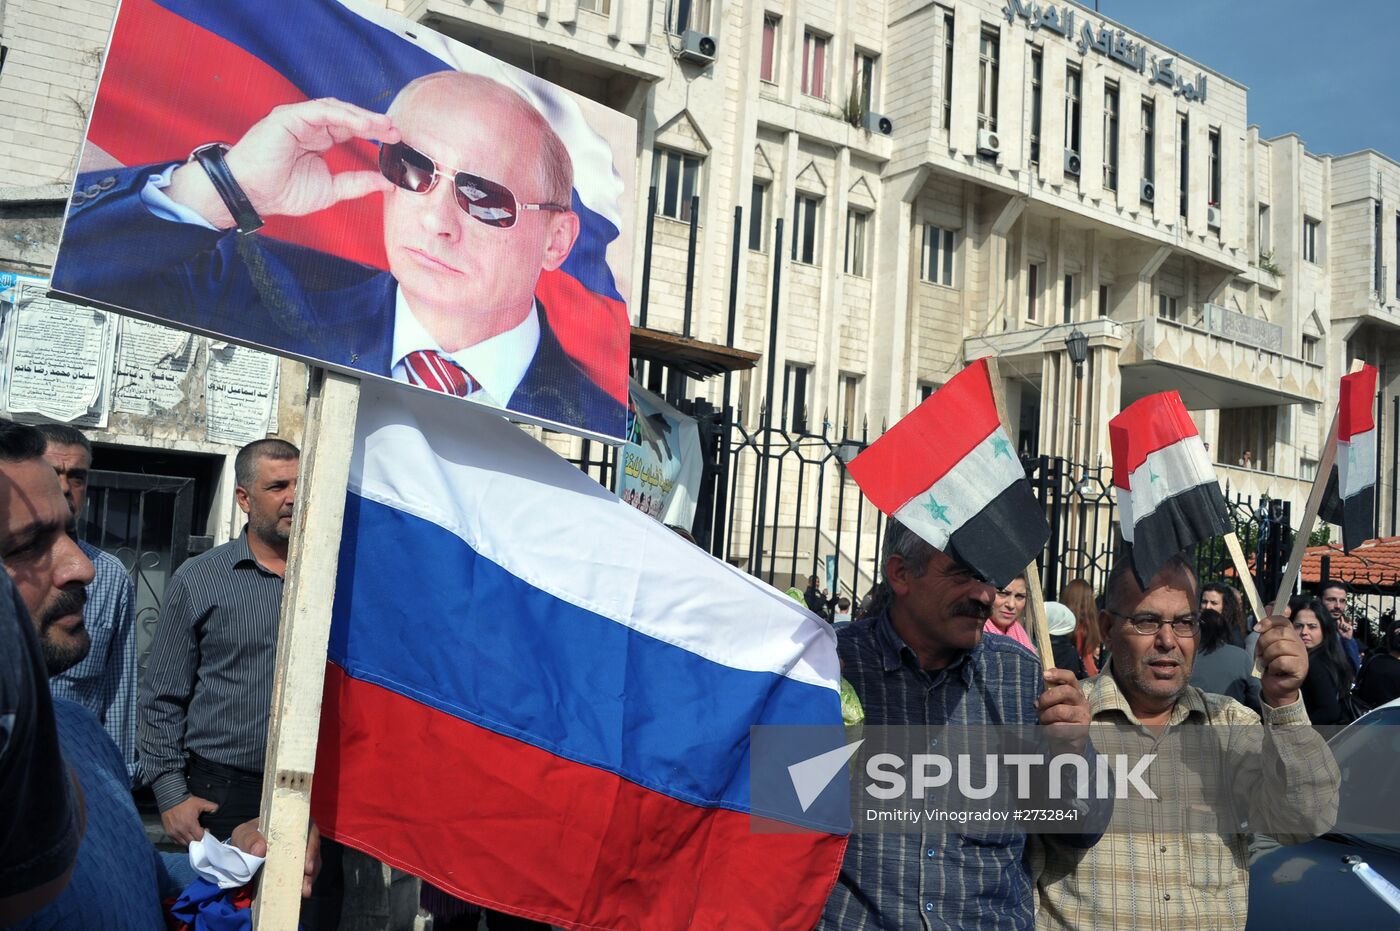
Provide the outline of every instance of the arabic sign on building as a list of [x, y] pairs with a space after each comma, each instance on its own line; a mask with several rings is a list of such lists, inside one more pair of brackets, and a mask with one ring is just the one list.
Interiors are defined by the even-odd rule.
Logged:
[[1043, 30], [1055, 33], [1076, 44], [1079, 55], [1084, 56], [1091, 50], [1145, 75], [1151, 70], [1151, 82], [1171, 89], [1174, 95], [1188, 101], [1205, 102], [1207, 90], [1207, 76], [1199, 71], [1192, 82], [1176, 71], [1175, 57], [1148, 53], [1146, 44], [1129, 38], [1122, 29], [1112, 29], [1105, 23], [1093, 24], [1087, 17], [1080, 19], [1078, 13], [1068, 4], [1041, 4], [1024, 0], [1008, 0], [1003, 12], [1009, 24], [1014, 24], [1017, 17], [1024, 19], [1032, 32]]
[[1205, 328], [1214, 335], [1268, 351], [1281, 353], [1283, 345], [1283, 331], [1280, 326], [1220, 305], [1206, 303], [1204, 319]]

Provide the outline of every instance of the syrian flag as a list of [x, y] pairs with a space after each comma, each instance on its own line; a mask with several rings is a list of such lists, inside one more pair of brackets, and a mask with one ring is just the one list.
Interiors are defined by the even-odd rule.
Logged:
[[1199, 543], [1233, 530], [1226, 503], [1205, 447], [1177, 392], [1173, 391], [1148, 396], [1130, 405], [1109, 422], [1114, 482], [1121, 523], [1121, 535], [1128, 546], [1137, 579], [1145, 587], [1170, 557]]
[[1335, 458], [1319, 513], [1322, 519], [1342, 527], [1343, 550], [1349, 552], [1362, 543], [1375, 537], [1376, 430], [1372, 406], [1376, 395], [1377, 369], [1367, 364], [1361, 371], [1343, 376], [1341, 381], [1337, 419], [1337, 442]]
[[849, 472], [872, 503], [938, 549], [969, 566], [1000, 588], [1025, 570], [1048, 541], [1049, 527], [996, 410], [986, 359], [971, 364], [922, 403], [850, 463]]

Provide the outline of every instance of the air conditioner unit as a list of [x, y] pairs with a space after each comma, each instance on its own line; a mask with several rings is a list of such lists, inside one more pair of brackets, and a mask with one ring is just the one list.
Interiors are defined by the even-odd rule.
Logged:
[[677, 56], [682, 60], [695, 63], [706, 64], [712, 63], [715, 59], [717, 50], [717, 42], [714, 37], [695, 30], [686, 30], [681, 37], [681, 49]]
[[1207, 221], [1208, 227], [1215, 228], [1219, 228], [1221, 224], [1221, 211], [1220, 207], [1213, 205], [1207, 206]]
[[1064, 174], [1079, 177], [1082, 164], [1081, 157], [1078, 153], [1071, 150], [1065, 150], [1064, 165]]
[[998, 133], [988, 129], [979, 129], [977, 136], [977, 150], [980, 154], [990, 156], [994, 158], [998, 157], [1000, 153], [1000, 142]]
[[891, 119], [880, 113], [868, 112], [863, 115], [862, 124], [863, 128], [870, 132], [885, 135], [892, 135], [893, 129], [893, 124]]
[[1155, 197], [1155, 185], [1152, 180], [1142, 179], [1140, 186], [1140, 201], [1147, 204], [1153, 204]]

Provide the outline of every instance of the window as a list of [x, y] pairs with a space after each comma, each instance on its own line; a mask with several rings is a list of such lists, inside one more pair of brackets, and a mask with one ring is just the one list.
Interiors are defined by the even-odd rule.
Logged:
[[1219, 208], [1221, 204], [1221, 136], [1219, 128], [1211, 127], [1208, 132], [1209, 181], [1208, 202], [1211, 206]]
[[943, 128], [948, 129], [951, 123], [952, 93], [953, 87], [954, 35], [954, 17], [952, 13], [945, 13], [943, 22], [944, 28], [943, 92]]
[[1383, 292], [1382, 215], [1382, 202], [1377, 198], [1374, 202], [1374, 258], [1373, 262], [1374, 272], [1374, 284], [1373, 289], [1379, 298]]
[[1145, 182], [1150, 184], [1155, 183], [1155, 103], [1149, 99], [1143, 99], [1141, 112], [1143, 152], [1142, 165], [1142, 177]]
[[761, 52], [760, 70], [759, 74], [760, 80], [769, 83], [776, 83], [779, 63], [780, 41], [780, 17], [770, 13], [765, 13], [764, 17]]
[[1097, 311], [1099, 317], [1107, 317], [1110, 312], [1110, 286], [1106, 284], [1101, 284], [1098, 289], [1098, 304]]
[[1220, 411], [1217, 461], [1226, 465], [1271, 472], [1274, 468], [1273, 453], [1279, 434], [1279, 408], [1274, 407], [1224, 409]]
[[1305, 216], [1303, 223], [1302, 257], [1305, 261], [1316, 264], [1318, 260], [1317, 245], [1320, 224], [1318, 220]]
[[863, 401], [862, 396], [863, 376], [857, 374], [841, 373], [841, 396], [840, 403], [841, 421], [837, 426], [841, 438], [857, 435], [860, 430], [860, 423], [863, 413]]
[[1272, 249], [1271, 240], [1271, 222], [1269, 206], [1260, 202], [1258, 206], [1257, 231], [1258, 250], [1260, 255], [1271, 254]]
[[1031, 113], [1030, 136], [1030, 161], [1032, 165], [1039, 165], [1041, 135], [1043, 87], [1043, 51], [1036, 47], [1031, 54]]
[[858, 50], [854, 53], [853, 68], [853, 89], [860, 113], [867, 114], [875, 110], [878, 101], [875, 92], [877, 75], [876, 66], [878, 56]]
[[787, 363], [785, 367], [782, 403], [782, 409], [785, 415], [785, 425], [792, 433], [807, 434], [807, 389], [812, 367], [794, 363]]
[[1082, 74], [1079, 66], [1071, 65], [1067, 67], [1066, 78], [1065, 121], [1065, 149], [1076, 154], [1080, 154], [1081, 134], [1081, 106]]
[[924, 223], [922, 249], [921, 277], [924, 281], [951, 287], [953, 283], [953, 260], [955, 245], [955, 231]]
[[1076, 276], [1067, 274], [1064, 278], [1062, 297], [1062, 323], [1071, 323], [1074, 319]]
[[656, 148], [653, 164], [652, 184], [658, 188], [657, 215], [690, 222], [692, 198], [699, 193], [698, 185], [701, 160], [698, 156], [662, 148]]
[[1040, 266], [1036, 264], [1030, 264], [1028, 268], [1027, 283], [1026, 320], [1033, 322], [1038, 319], [1040, 286]]
[[691, 29], [703, 32], [709, 32], [711, 19], [710, 6], [710, 0], [674, 0], [672, 7], [674, 14], [674, 21], [670, 24], [672, 33], [679, 35]]
[[981, 33], [979, 55], [979, 75], [978, 128], [993, 131], [997, 130], [997, 106], [999, 86], [999, 29], [984, 27]]
[[919, 381], [917, 385], [919, 404], [926, 400], [942, 386], [938, 383]]
[[828, 37], [809, 31], [804, 34], [801, 90], [804, 95], [825, 100], [827, 95], [825, 78], [826, 74], [826, 57]]
[[579, 0], [579, 9], [591, 11], [605, 15], [611, 14], [611, 0]]
[[1189, 163], [1189, 116], [1182, 114], [1179, 121], [1179, 215], [1184, 218], [1188, 216]]
[[1118, 185], [1119, 147], [1118, 131], [1119, 117], [1119, 89], [1117, 84], [1106, 82], [1105, 87], [1103, 123], [1104, 150], [1103, 154], [1104, 172], [1104, 189], [1116, 192]]
[[1396, 251], [1396, 270], [1395, 289], [1396, 299], [1400, 301], [1400, 213], [1396, 213], [1396, 229], [1395, 233]]
[[769, 185], [755, 180], [752, 185], [749, 221], [748, 249], [760, 252], [766, 251], [766, 226], [765, 219]]
[[867, 231], [870, 216], [868, 212], [855, 209], [847, 209], [845, 252], [843, 269], [846, 274], [858, 277], [866, 277], [867, 253]]
[[1303, 335], [1301, 345], [1301, 356], [1304, 361], [1314, 363], [1318, 363], [1318, 352], [1320, 341], [1319, 337]]
[[1298, 478], [1303, 481], [1310, 482], [1315, 481], [1319, 462], [1316, 460], [1304, 458], [1300, 458]]
[[1179, 301], [1178, 297], [1164, 294], [1159, 294], [1158, 316], [1167, 320], [1176, 321], [1180, 321]]
[[819, 243], [821, 198], [814, 195], [798, 192], [795, 198], [792, 247], [791, 245], [791, 260], [804, 264], [811, 265], [819, 264], [820, 254]]

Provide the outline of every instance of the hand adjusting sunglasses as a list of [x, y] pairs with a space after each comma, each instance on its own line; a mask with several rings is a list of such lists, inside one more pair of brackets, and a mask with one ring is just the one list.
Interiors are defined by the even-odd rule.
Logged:
[[498, 183], [462, 170], [444, 169], [428, 156], [403, 142], [395, 143], [380, 143], [378, 166], [384, 177], [399, 188], [419, 194], [426, 194], [435, 187], [440, 177], [450, 173], [457, 205], [471, 217], [489, 226], [504, 229], [513, 228], [521, 211], [568, 212], [569, 207], [551, 203], [521, 203], [510, 189]]

